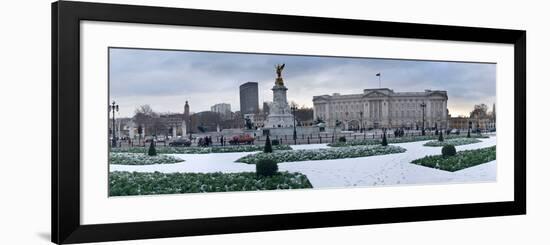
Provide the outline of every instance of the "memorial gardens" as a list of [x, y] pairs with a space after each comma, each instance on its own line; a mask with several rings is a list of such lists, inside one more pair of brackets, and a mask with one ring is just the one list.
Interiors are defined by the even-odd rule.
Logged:
[[[493, 84], [487, 95], [460, 97], [464, 94], [442, 88], [450, 85], [435, 82], [423, 84], [437, 88], [402, 92], [381, 86], [382, 73], [376, 73], [378, 87], [370, 85], [366, 90], [360, 80], [347, 83], [341, 76], [338, 81], [317, 77], [316, 83], [306, 84], [318, 74], [342, 74], [325, 63], [349, 70], [349, 64], [364, 67], [383, 67], [384, 62], [392, 62], [391, 69], [422, 69], [422, 65], [428, 64], [422, 75], [434, 67], [465, 67], [492, 79], [494, 64], [454, 63], [441, 66], [440, 62], [367, 60], [349, 58], [289, 56], [180, 51], [149, 51], [113, 49], [112, 62], [117, 69], [113, 69], [109, 110], [108, 156], [109, 196], [119, 196], [254, 191], [281, 191], [328, 188], [344, 188], [434, 184], [453, 184], [496, 181], [497, 156], [496, 113], [495, 104], [490, 112], [484, 96], [494, 101]], [[139, 82], [133, 82], [150, 75], [147, 70], [155, 66], [153, 63], [138, 70], [133, 67], [149, 60], [134, 58], [147, 53], [156, 54], [151, 62], [161, 63], [155, 76]], [[252, 77], [256, 74], [269, 74], [269, 82], [244, 82], [237, 86], [229, 81]], [[194, 74], [186, 79], [202, 78], [215, 84], [186, 82], [189, 87], [178, 88], [183, 82], [171, 82], [188, 73]], [[273, 56], [291, 64], [273, 63]], [[177, 69], [185, 69], [193, 64], [194, 70], [182, 73]], [[456, 111], [469, 116], [451, 116]], [[179, 66], [160, 62], [163, 58]], [[183, 108], [182, 112], [169, 112], [174, 108]], [[118, 53], [130, 56], [117, 60]], [[263, 95], [264, 100], [262, 108], [258, 100]], [[350, 74], [347, 79], [355, 79], [358, 75]], [[131, 72], [120, 72], [124, 66]], [[455, 78], [459, 73], [445, 74]], [[210, 109], [205, 109], [205, 103], [211, 103]], [[347, 91], [343, 95], [332, 90]], [[403, 82], [402, 86], [417, 88]], [[308, 64], [315, 64], [324, 68], [320, 69]], [[200, 104], [196, 112], [191, 107]], [[470, 109], [464, 109], [461, 104], [467, 104]], [[238, 93], [238, 104], [233, 95]], [[205, 66], [205, 60], [213, 63]], [[163, 80], [163, 71], [168, 80]], [[460, 103], [450, 100], [455, 97]], [[239, 71], [230, 67], [241, 67]], [[469, 104], [473, 100], [481, 102]], [[153, 108], [161, 108], [158, 113]], [[237, 60], [245, 62], [242, 66]]]

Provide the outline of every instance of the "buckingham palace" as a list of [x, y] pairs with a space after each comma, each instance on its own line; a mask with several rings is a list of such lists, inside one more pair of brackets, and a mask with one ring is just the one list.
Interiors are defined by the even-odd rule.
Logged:
[[426, 90], [423, 92], [395, 92], [391, 89], [385, 88], [377, 89], [365, 89], [363, 93], [343, 95], [336, 93], [332, 95], [322, 95], [313, 97], [314, 112], [314, 118], [326, 122], [329, 127], [334, 127], [338, 121], [341, 127], [346, 130], [357, 130], [361, 128], [404, 128], [417, 129], [422, 127], [423, 119], [425, 128], [446, 128], [448, 112], [447, 107], [447, 92], [440, 90]]

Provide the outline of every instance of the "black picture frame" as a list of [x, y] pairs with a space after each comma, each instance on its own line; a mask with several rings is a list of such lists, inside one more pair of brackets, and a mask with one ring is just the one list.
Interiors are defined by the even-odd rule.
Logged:
[[[359, 20], [265, 14], [202, 10], [80, 2], [61, 1], [52, 4], [52, 164], [51, 172], [52, 178], [52, 218], [51, 222], [52, 242], [60, 244], [202, 235], [342, 226], [450, 219], [526, 214], [526, 31], [501, 29]], [[314, 33], [406, 38], [514, 44], [514, 142], [515, 153], [514, 166], [514, 201], [499, 202], [355, 210], [214, 218], [86, 225], [80, 225], [80, 57], [80, 20], [171, 25]]]

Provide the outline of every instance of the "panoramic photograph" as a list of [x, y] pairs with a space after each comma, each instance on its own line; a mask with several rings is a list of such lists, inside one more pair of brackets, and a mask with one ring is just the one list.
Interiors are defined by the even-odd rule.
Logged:
[[497, 181], [496, 140], [496, 64], [492, 63], [325, 56], [126, 48], [110, 47], [109, 52], [109, 104], [107, 113], [109, 154], [109, 196], [123, 196], [277, 190], [340, 188], [368, 188], [388, 186], [429, 185], [493, 182]]

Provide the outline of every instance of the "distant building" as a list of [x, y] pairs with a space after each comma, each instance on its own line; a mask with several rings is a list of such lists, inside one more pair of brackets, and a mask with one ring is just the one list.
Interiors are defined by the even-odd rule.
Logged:
[[211, 107], [211, 111], [216, 113], [220, 114], [221, 117], [225, 119], [231, 117], [231, 105], [227, 103], [219, 103], [212, 106]]
[[314, 112], [314, 119], [318, 118], [326, 122], [329, 127], [334, 127], [338, 122], [345, 130], [357, 130], [362, 127], [367, 128], [395, 128], [399, 127], [410, 128], [421, 128], [424, 119], [424, 128], [443, 128], [447, 127], [447, 91], [427, 90], [423, 92], [396, 92], [387, 88], [380, 88], [378, 89], [366, 89], [360, 94], [340, 95], [340, 94], [313, 96]]
[[470, 126], [470, 121], [472, 130], [480, 129], [481, 130], [491, 130], [496, 128], [496, 125], [494, 120], [492, 117], [474, 118], [460, 116], [458, 117], [450, 117], [449, 120], [449, 128], [467, 130]]
[[[166, 114], [161, 114], [160, 117], [160, 122], [162, 126], [166, 131], [166, 135], [170, 135], [175, 138], [175, 137], [180, 136], [185, 136], [187, 133], [187, 120], [185, 114], [177, 113], [170, 113]], [[162, 135], [164, 135], [164, 131], [163, 133], [160, 129]]]
[[456, 117], [449, 117], [449, 128], [456, 129], [466, 129], [469, 127], [469, 123], [470, 119], [471, 118], [463, 116], [460, 116]]
[[190, 117], [190, 107], [187, 100], [186, 102], [185, 100], [184, 111], [184, 119], [187, 121], [189, 121]]
[[239, 86], [240, 94], [240, 110], [241, 114], [253, 114], [258, 112], [259, 110], [258, 84], [259, 83], [253, 82], [248, 82], [243, 84]]
[[[133, 118], [116, 118], [116, 124], [115, 122], [116, 128], [116, 136], [120, 138], [124, 138], [128, 137], [133, 139], [133, 138], [136, 133], [134, 129], [134, 123], [132, 119]], [[111, 128], [111, 124], [109, 124], [110, 129]]]

